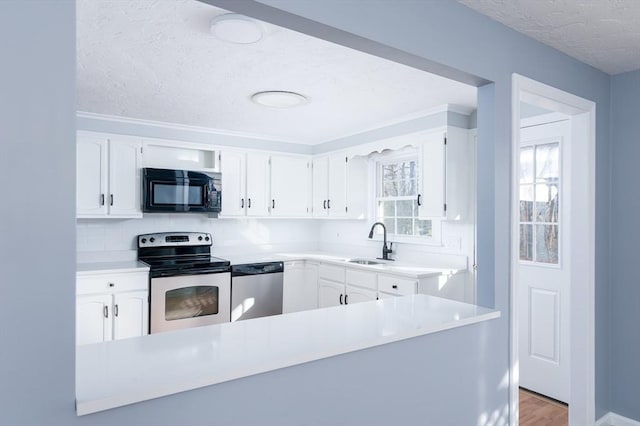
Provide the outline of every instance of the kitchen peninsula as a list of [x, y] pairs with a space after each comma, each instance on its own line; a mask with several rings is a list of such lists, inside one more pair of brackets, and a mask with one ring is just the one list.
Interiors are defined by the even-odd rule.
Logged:
[[493, 319], [500, 317], [500, 311], [421, 294], [267, 317], [246, 321], [213, 325], [76, 347], [76, 406], [78, 415], [88, 414], [303, 363]]

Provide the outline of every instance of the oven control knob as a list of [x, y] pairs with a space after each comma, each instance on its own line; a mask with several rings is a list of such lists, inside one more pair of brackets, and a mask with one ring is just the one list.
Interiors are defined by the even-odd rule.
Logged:
[[202, 241], [203, 237], [201, 236], [199, 236], [198, 239], [200, 241]]
[[142, 238], [144, 239], [141, 239], [141, 243], [144, 244], [147, 242], [146, 238]]
[[148, 240], [152, 243], [155, 242], [155, 238], [153, 237], [152, 237]]
[[205, 239], [207, 241], [209, 241], [210, 237], [209, 239], [209, 236], [206, 236]]

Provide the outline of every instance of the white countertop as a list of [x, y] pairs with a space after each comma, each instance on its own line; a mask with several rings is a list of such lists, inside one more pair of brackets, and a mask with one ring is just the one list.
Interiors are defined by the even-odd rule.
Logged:
[[76, 275], [86, 275], [100, 273], [115, 273], [138, 272], [149, 272], [149, 266], [137, 260], [121, 260], [117, 261], [87, 262], [78, 262], [76, 268]]
[[340, 255], [342, 254], [332, 254], [324, 252], [302, 252], [298, 253], [265, 253], [247, 254], [226, 256], [222, 253], [215, 256], [229, 260], [232, 265], [279, 261], [310, 260], [365, 270], [381, 273], [387, 272], [392, 274], [401, 275], [413, 278], [422, 278], [430, 276], [445, 275], [450, 275], [465, 271], [465, 269], [428, 267], [396, 261], [381, 261], [377, 259], [371, 259], [382, 263], [375, 265], [364, 265], [348, 262], [349, 259], [358, 258], [363, 257]]
[[499, 317], [501, 312], [477, 306], [426, 295], [413, 295], [356, 304], [300, 312], [231, 323], [215, 325], [76, 347], [76, 402], [78, 415], [83, 415], [290, 366], [366, 348], [488, 320]]

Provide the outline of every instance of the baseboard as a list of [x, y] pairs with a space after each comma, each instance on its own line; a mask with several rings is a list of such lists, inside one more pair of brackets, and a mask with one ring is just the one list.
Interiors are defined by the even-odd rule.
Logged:
[[640, 426], [640, 421], [635, 420], [619, 415], [615, 413], [609, 412], [596, 421], [595, 426]]

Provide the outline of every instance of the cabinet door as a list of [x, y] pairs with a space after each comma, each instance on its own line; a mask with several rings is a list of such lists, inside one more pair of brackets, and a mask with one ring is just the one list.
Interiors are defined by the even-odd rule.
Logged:
[[247, 216], [268, 216], [270, 203], [270, 181], [269, 154], [256, 152], [248, 152], [246, 164], [247, 193]]
[[283, 290], [283, 313], [287, 313], [301, 311], [306, 309], [306, 305], [305, 301], [307, 284], [306, 281], [306, 270], [304, 261], [293, 261], [284, 263]]
[[347, 174], [347, 157], [343, 155], [335, 155], [329, 157], [329, 191], [328, 204], [329, 216], [334, 217], [346, 217], [347, 213], [347, 184], [346, 180]]
[[221, 214], [225, 216], [244, 216], [246, 213], [247, 200], [246, 199], [246, 155], [244, 152], [232, 151], [223, 151], [221, 155], [222, 191], [222, 210]]
[[290, 217], [305, 217], [309, 214], [308, 195], [311, 190], [310, 179], [310, 163], [308, 159], [304, 157], [298, 157], [274, 155], [271, 159], [271, 216]]
[[347, 285], [347, 294], [346, 298], [347, 304], [352, 304], [357, 303], [377, 300], [377, 292], [373, 290], [364, 289]]
[[328, 173], [329, 169], [328, 162], [328, 157], [322, 157], [313, 159], [312, 178], [312, 213], [313, 217], [326, 217], [328, 214], [327, 206], [329, 178]]
[[141, 336], [148, 334], [149, 322], [149, 314], [148, 291], [137, 291], [135, 292], [117, 293], [113, 295], [114, 301], [113, 309], [114, 329], [113, 335], [114, 339], [118, 339]]
[[106, 201], [107, 195], [107, 140], [103, 138], [79, 135], [77, 142], [76, 173], [77, 213], [77, 217], [97, 217], [106, 216], [107, 212], [107, 205]]
[[112, 296], [108, 294], [100, 294], [98, 295], [78, 296], [76, 300], [76, 344], [79, 345], [108, 341], [112, 339]]
[[344, 301], [344, 285], [336, 283], [322, 279], [318, 279], [318, 302], [319, 308], [323, 308], [327, 307], [341, 305]]
[[446, 147], [444, 134], [436, 133], [427, 136], [422, 143], [420, 151], [420, 172], [421, 174], [418, 200], [419, 204], [418, 214], [420, 218], [440, 218], [445, 216], [445, 205], [446, 201], [445, 196], [445, 154]]
[[141, 193], [141, 177], [140, 172], [142, 160], [141, 156], [142, 142], [135, 140], [125, 140], [111, 139], [109, 142], [109, 195], [108, 199], [109, 211], [110, 216], [134, 218], [142, 216], [140, 193]]
[[346, 214], [349, 218], [358, 219], [365, 219], [367, 216], [367, 211], [368, 193], [370, 188], [368, 178], [368, 161], [366, 157], [354, 157], [348, 159], [347, 168], [347, 174], [346, 183], [347, 187], [346, 194], [347, 210]]

